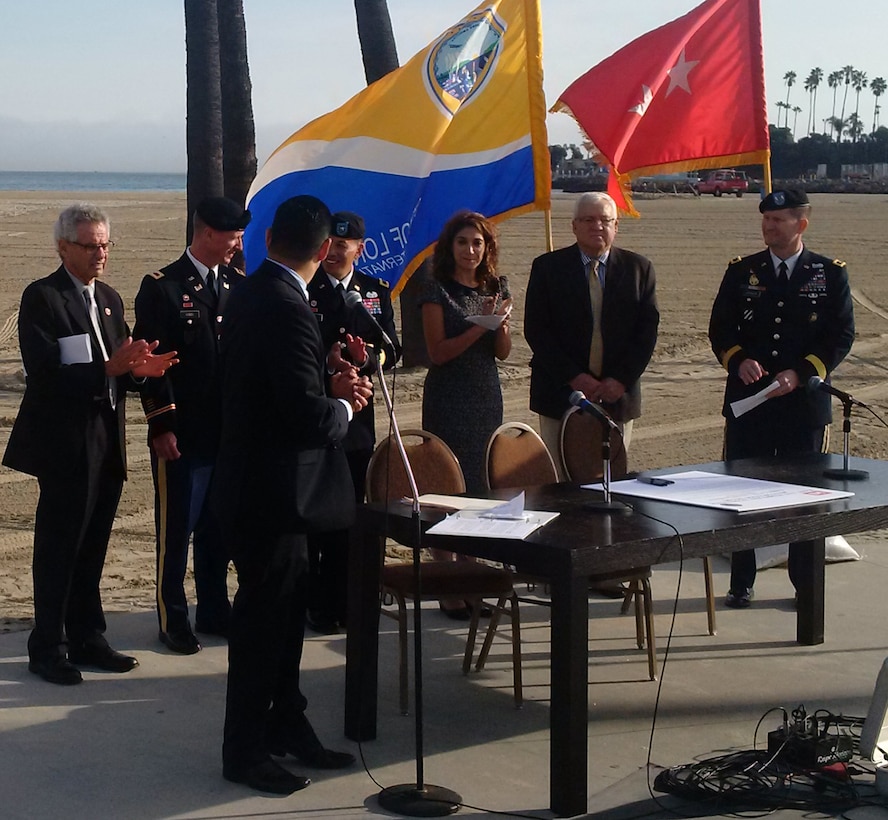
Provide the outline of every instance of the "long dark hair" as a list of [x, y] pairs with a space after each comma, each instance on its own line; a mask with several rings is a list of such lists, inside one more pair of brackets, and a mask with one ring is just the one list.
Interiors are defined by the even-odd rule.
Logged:
[[496, 270], [498, 258], [497, 238], [494, 224], [479, 212], [461, 211], [453, 215], [444, 226], [436, 242], [432, 263], [432, 275], [439, 281], [452, 281], [456, 266], [453, 254], [453, 245], [456, 235], [465, 228], [475, 229], [482, 234], [485, 244], [484, 255], [476, 271], [476, 279], [483, 293], [498, 293], [500, 289]]

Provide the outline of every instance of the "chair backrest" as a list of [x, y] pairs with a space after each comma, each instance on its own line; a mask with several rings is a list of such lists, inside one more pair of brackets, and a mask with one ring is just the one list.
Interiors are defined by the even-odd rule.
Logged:
[[[582, 412], [576, 407], [570, 407], [562, 418], [560, 439], [562, 460], [566, 471], [571, 481], [579, 483], [599, 482], [603, 478], [602, 444], [603, 427], [598, 419]], [[610, 450], [611, 478], [615, 480], [624, 477], [628, 471], [626, 451], [620, 433], [615, 430], [610, 430]]]
[[493, 432], [486, 447], [484, 477], [488, 489], [499, 489], [523, 487], [554, 483], [558, 480], [556, 467], [551, 455], [541, 437], [529, 426], [521, 422], [505, 422]]
[[[462, 470], [454, 453], [442, 439], [427, 431], [412, 429], [401, 432], [402, 441], [420, 493], [453, 494], [465, 493], [466, 488]], [[368, 502], [378, 502], [413, 496], [394, 436], [390, 435], [378, 444], [368, 465], [366, 487]]]

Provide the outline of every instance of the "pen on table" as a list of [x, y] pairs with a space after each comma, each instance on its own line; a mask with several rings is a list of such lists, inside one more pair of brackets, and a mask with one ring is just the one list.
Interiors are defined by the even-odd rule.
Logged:
[[643, 483], [655, 486], [666, 486], [676, 483], [672, 480], [653, 476], [637, 476], [636, 480]]

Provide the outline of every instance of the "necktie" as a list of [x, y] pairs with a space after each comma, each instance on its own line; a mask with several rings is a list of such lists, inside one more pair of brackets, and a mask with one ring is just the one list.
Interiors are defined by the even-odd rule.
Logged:
[[599, 269], [600, 263], [598, 259], [593, 259], [590, 264], [589, 279], [589, 288], [593, 319], [592, 337], [589, 355], [589, 369], [594, 376], [600, 377], [601, 373], [603, 356], [603, 342], [601, 330], [603, 291], [599, 275]]
[[[85, 301], [89, 318], [104, 361], [106, 362], [110, 359], [102, 331], [97, 305], [89, 289], [84, 289], [82, 293]], [[106, 376], [106, 384], [109, 398], [112, 408], [116, 407], [116, 381]]]
[[210, 268], [208, 271], [206, 281], [206, 286], [209, 293], [214, 297], [217, 295], [216, 284], [216, 275], [214, 269]]
[[789, 280], [788, 266], [785, 261], [781, 261], [778, 267], [777, 276], [777, 286], [776, 291], [778, 296], [782, 297], [786, 294]]

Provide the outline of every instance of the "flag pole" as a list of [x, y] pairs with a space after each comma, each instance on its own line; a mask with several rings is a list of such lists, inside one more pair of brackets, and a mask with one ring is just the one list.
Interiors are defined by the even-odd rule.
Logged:
[[772, 189], [772, 179], [770, 161], [770, 151], [768, 151], [763, 165], [764, 175], [763, 183], [764, 187], [764, 194], [767, 195], [771, 193]]
[[551, 208], [547, 208], [544, 213], [546, 248], [547, 252], [551, 252], [554, 248], [553, 241]]

